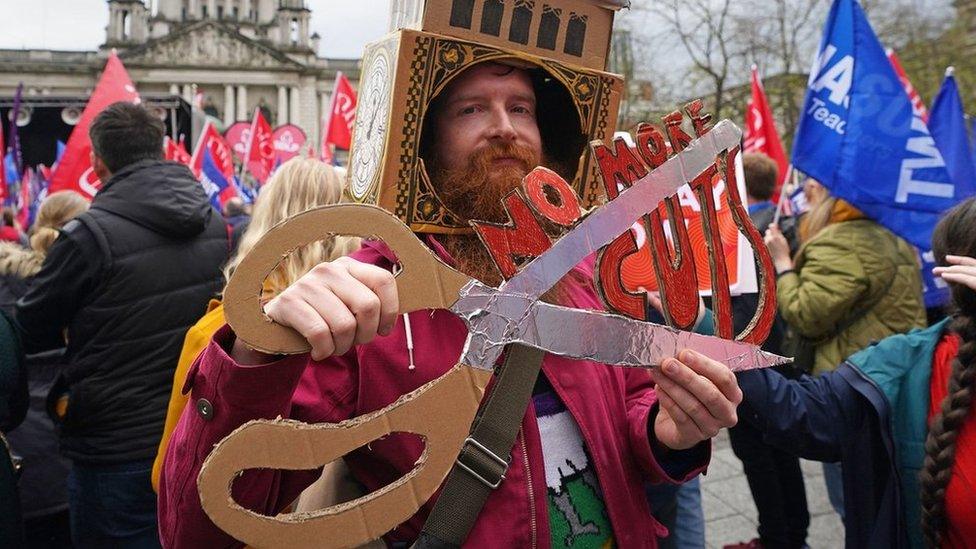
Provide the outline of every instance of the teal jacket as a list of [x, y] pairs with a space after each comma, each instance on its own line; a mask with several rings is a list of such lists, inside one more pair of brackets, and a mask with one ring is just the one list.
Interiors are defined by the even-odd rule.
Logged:
[[847, 547], [923, 547], [921, 532], [918, 475], [924, 459], [932, 359], [936, 345], [948, 326], [946, 320], [929, 328], [889, 337], [851, 356], [835, 371], [818, 377], [790, 380], [770, 370], [744, 372], [737, 375], [745, 397], [739, 417], [761, 428], [768, 442], [807, 459], [843, 463]]

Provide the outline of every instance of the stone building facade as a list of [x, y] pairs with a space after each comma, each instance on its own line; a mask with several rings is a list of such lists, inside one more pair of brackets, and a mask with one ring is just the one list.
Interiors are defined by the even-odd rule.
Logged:
[[359, 72], [359, 59], [328, 59], [317, 56], [320, 36], [310, 33], [311, 12], [305, 0], [149, 0], [108, 0], [109, 20], [104, 44], [96, 51], [80, 52], [0, 49], [0, 97], [11, 97], [20, 81], [24, 83], [26, 96], [86, 96], [93, 89], [110, 49], [117, 50], [139, 92], [148, 95], [179, 95], [225, 125], [251, 118], [255, 108], [261, 108], [273, 127], [290, 122], [304, 129], [311, 143], [317, 143], [323, 113], [327, 112], [337, 70], [343, 72], [357, 85]]

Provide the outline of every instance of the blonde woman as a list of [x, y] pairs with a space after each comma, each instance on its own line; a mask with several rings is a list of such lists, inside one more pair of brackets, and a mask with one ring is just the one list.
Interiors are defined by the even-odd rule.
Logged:
[[[25, 421], [7, 436], [12, 448], [23, 460], [24, 465], [18, 485], [25, 532], [28, 546], [70, 546], [70, 536], [66, 479], [69, 469], [69, 462], [59, 454], [57, 437], [52, 420], [48, 415], [46, 401], [59, 372], [63, 367], [63, 348], [26, 356], [26, 367], [29, 372], [29, 388], [30, 402]], [[62, 226], [88, 209], [89, 203], [79, 194], [73, 191], [62, 191], [51, 194], [41, 202], [30, 238], [30, 250], [11, 242], [0, 242], [0, 309], [10, 314], [17, 299], [26, 291], [29, 278], [39, 271], [49, 249], [60, 233]]]
[[[228, 281], [241, 261], [266, 232], [277, 224], [294, 215], [313, 208], [340, 202], [343, 189], [343, 178], [338, 170], [318, 160], [297, 158], [282, 164], [265, 185], [256, 201], [250, 223], [243, 235], [237, 251], [223, 270]], [[162, 437], [152, 471], [152, 483], [154, 490], [158, 491], [160, 473], [170, 437], [189, 398], [181, 392], [190, 367], [197, 356], [209, 342], [214, 332], [225, 323], [222, 304], [215, 300], [210, 303], [207, 313], [187, 333], [174, 377], [174, 381]], [[265, 281], [265, 295], [271, 298], [319, 263], [332, 260], [359, 249], [359, 238], [335, 237], [328, 240], [318, 241], [298, 249], [284, 259]]]

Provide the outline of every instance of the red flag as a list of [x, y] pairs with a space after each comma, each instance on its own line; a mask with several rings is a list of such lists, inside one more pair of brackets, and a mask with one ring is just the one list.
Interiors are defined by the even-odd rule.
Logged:
[[275, 154], [272, 136], [272, 129], [261, 113], [260, 109], [256, 108], [250, 131], [250, 135], [245, 156], [246, 167], [257, 180], [263, 184], [269, 176], [274, 166]]
[[202, 169], [203, 159], [203, 151], [208, 150], [213, 160], [224, 176], [230, 180], [234, 175], [233, 153], [230, 146], [211, 121], [208, 120], [205, 125], [198, 140], [191, 159], [188, 164], [195, 175], [199, 178]]
[[99, 113], [114, 102], [125, 101], [139, 104], [141, 100], [122, 63], [113, 50], [109, 57], [99, 81], [91, 95], [79, 122], [70, 135], [64, 154], [53, 175], [49, 190], [52, 193], [62, 190], [75, 190], [90, 199], [97, 192], [101, 185], [92, 169], [89, 156], [91, 149], [91, 145], [88, 133], [90, 124]]
[[920, 117], [924, 122], [928, 122], [929, 113], [921, 97], [911, 83], [896, 53], [891, 49], [887, 49], [886, 52], [890, 62], [895, 70], [898, 77], [911, 101], [914, 114]]
[[164, 156], [166, 160], [174, 161], [189, 166], [191, 162], [191, 156], [186, 150], [185, 146], [182, 140], [178, 142], [174, 141], [167, 136], [164, 139]]
[[330, 144], [346, 150], [350, 149], [357, 101], [356, 94], [347, 78], [339, 71], [336, 77], [336, 82], [332, 97], [328, 119], [324, 121], [323, 126], [322, 159], [330, 158], [331, 154], [328, 148]]
[[774, 160], [779, 168], [779, 180], [772, 199], [773, 203], [778, 203], [780, 192], [788, 174], [788, 162], [776, 128], [774, 119], [758, 74], [757, 67], [752, 66], [752, 96], [746, 111], [746, 125], [743, 148], [744, 152], [757, 152], [765, 154]]

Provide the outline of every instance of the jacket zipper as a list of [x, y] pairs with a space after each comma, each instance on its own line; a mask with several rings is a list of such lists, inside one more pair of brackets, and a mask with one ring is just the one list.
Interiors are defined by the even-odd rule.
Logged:
[[531, 472], [529, 465], [526, 443], [525, 442], [524, 433], [520, 433], [520, 440], [523, 456], [523, 465], [525, 469], [528, 489], [530, 514], [531, 548], [537, 548], [537, 524], [535, 503], [534, 496], [534, 490]]

